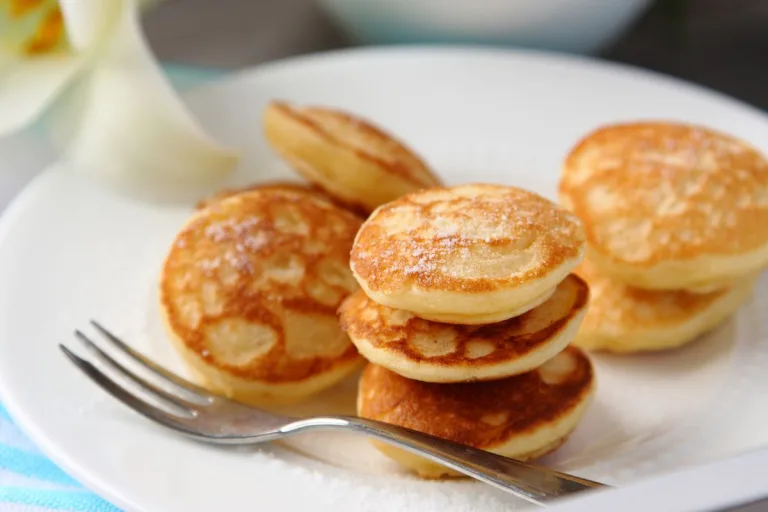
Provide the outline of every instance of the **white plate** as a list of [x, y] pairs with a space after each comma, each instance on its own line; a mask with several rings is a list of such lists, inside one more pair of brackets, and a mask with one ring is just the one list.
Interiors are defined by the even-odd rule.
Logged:
[[[158, 326], [155, 305], [155, 279], [168, 244], [189, 213], [189, 208], [157, 208], [112, 195], [61, 165], [39, 176], [11, 206], [0, 225], [0, 392], [10, 411], [28, 433], [56, 461], [84, 483], [126, 509], [155, 511], [238, 510], [278, 504], [286, 510], [308, 507], [339, 510], [507, 510], [519, 501], [475, 482], [426, 483], [401, 473], [362, 439], [342, 435], [296, 438], [292, 450], [278, 445], [246, 450], [222, 450], [194, 443], [152, 425], [106, 396], [73, 368], [56, 349], [57, 343], [72, 342], [71, 332], [95, 316], [160, 362], [182, 371]], [[588, 60], [517, 52], [442, 48], [361, 50], [304, 58], [266, 66], [197, 90], [187, 97], [192, 108], [221, 140], [247, 147], [248, 157], [235, 183], [284, 175], [288, 172], [269, 152], [259, 130], [264, 103], [276, 97], [349, 109], [374, 120], [410, 142], [449, 182], [494, 181], [524, 186], [553, 198], [562, 156], [579, 137], [602, 122], [639, 118], [671, 118], [703, 123], [733, 133], [768, 149], [768, 119], [757, 111], [716, 94], [647, 73]], [[586, 418], [567, 444], [545, 462], [578, 474], [616, 484], [749, 449], [768, 442], [768, 372], [768, 283], [764, 275], [753, 300], [726, 324], [689, 347], [664, 354], [629, 357], [597, 357], [599, 393]], [[330, 393], [346, 400], [353, 385]], [[331, 403], [325, 398], [312, 402], [318, 410]]]

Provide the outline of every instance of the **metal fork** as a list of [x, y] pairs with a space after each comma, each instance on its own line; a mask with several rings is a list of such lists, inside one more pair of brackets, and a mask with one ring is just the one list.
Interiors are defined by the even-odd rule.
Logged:
[[[369, 436], [417, 454], [538, 505], [544, 505], [551, 500], [605, 485], [596, 482], [504, 457], [405, 428], [377, 421], [351, 416], [328, 416], [300, 419], [273, 414], [214, 394], [170, 372], [132, 348], [92, 319], [91, 324], [102, 335], [112, 350], [131, 361], [146, 376], [141, 376], [120, 363], [78, 330], [75, 335], [101, 364], [97, 366], [75, 354], [62, 344], [58, 346], [77, 367], [104, 390], [138, 413], [166, 427], [202, 442], [227, 445], [240, 445], [261, 443], [315, 430], [344, 430]], [[123, 378], [135, 384], [136, 391], [132, 392], [118, 382]]]

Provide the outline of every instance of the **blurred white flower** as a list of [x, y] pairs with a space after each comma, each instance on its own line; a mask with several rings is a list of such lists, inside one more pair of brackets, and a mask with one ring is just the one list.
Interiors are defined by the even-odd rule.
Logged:
[[172, 201], [198, 198], [222, 182], [237, 165], [239, 158], [236, 152], [221, 146], [205, 133], [177, 96], [157, 64], [143, 37], [139, 21], [139, 9], [148, 1], [122, 0], [0, 0], [0, 137], [21, 130], [43, 116], [69, 168], [88, 173], [120, 191], [151, 200]]

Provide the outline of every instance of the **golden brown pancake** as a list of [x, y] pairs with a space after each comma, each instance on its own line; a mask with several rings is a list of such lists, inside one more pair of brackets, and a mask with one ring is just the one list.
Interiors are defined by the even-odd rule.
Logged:
[[440, 180], [412, 150], [389, 134], [378, 128], [368, 121], [340, 110], [310, 106], [302, 107], [276, 101], [269, 104], [264, 115], [264, 133], [271, 146], [280, 155], [298, 172], [343, 204], [352, 205], [367, 213], [380, 205], [410, 192], [440, 184]]
[[404, 310], [397, 310], [375, 303], [360, 290], [349, 296], [342, 304], [339, 312], [342, 327], [366, 359], [408, 378], [429, 382], [462, 382], [505, 378], [532, 370], [562, 351], [574, 337], [586, 312], [589, 295], [587, 284], [577, 276], [571, 275], [562, 282], [548, 301], [520, 316], [501, 322], [479, 326], [445, 324], [422, 319]]
[[589, 283], [591, 295], [589, 309], [574, 342], [582, 348], [620, 352], [632, 352], [671, 349], [690, 342], [717, 326], [737, 310], [751, 295], [755, 281], [754, 276], [721, 290], [704, 294], [681, 291], [646, 290], [631, 287], [600, 274], [589, 261], [585, 260], [575, 272]]
[[434, 188], [410, 194], [380, 207], [366, 220], [356, 238], [350, 261], [356, 278], [369, 297], [381, 304], [411, 312], [422, 318], [441, 322], [461, 324], [487, 324], [518, 316], [544, 302], [558, 285], [581, 260], [585, 246], [582, 226], [578, 218], [539, 195], [515, 187], [487, 184], [471, 184], [447, 188]]
[[768, 204], [768, 162], [760, 152], [743, 141], [703, 127], [669, 122], [637, 122], [603, 127], [586, 136], [569, 154], [564, 165], [560, 187], [561, 202], [583, 220], [587, 236], [589, 258], [602, 273], [636, 287], [663, 290], [692, 289], [706, 292], [731, 283], [768, 265]]
[[[431, 435], [520, 460], [527, 460], [542, 456], [562, 444], [575, 427], [588, 407], [595, 385], [592, 366], [588, 358], [577, 348], [569, 347], [536, 370], [506, 379], [479, 383], [447, 384], [426, 383], [409, 379], [375, 364], [367, 365], [361, 377], [358, 394], [358, 414], [362, 417], [377, 420], [423, 432]], [[382, 452], [424, 477], [459, 476], [456, 472], [405, 451], [380, 443], [375, 444]]]
[[176, 348], [206, 387], [244, 402], [260, 405], [294, 401], [319, 391], [337, 382], [361, 363], [361, 358], [339, 326], [335, 313], [342, 300], [358, 288], [348, 268], [348, 253], [361, 220], [341, 208], [304, 192], [272, 189], [259, 189], [223, 199], [196, 213], [176, 237], [164, 264], [160, 281], [160, 303], [169, 334]]

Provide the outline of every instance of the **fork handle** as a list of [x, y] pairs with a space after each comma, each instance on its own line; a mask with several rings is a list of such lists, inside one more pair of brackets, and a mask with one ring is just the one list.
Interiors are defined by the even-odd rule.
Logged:
[[607, 487], [603, 484], [534, 465], [449, 441], [413, 430], [378, 421], [355, 417], [320, 417], [295, 422], [281, 430], [285, 434], [310, 429], [343, 429], [358, 432], [419, 455], [457, 471], [511, 493], [528, 501], [540, 505], [545, 505], [548, 501], [591, 489]]

